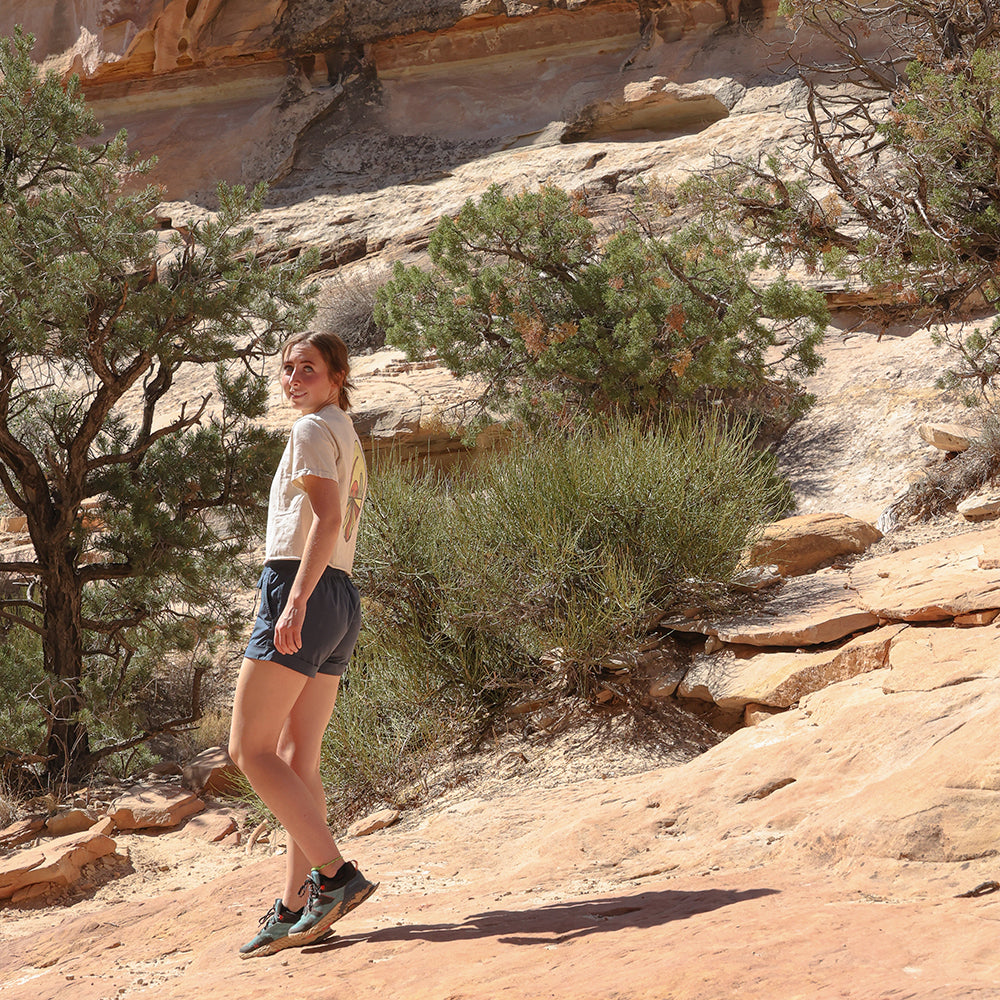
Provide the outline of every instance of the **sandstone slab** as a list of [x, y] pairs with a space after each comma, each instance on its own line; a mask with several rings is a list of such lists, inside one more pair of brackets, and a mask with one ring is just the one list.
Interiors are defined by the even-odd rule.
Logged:
[[814, 513], [790, 517], [766, 526], [760, 539], [751, 546], [746, 555], [746, 562], [752, 566], [775, 564], [783, 576], [795, 576], [811, 572], [839, 556], [862, 553], [883, 535], [872, 525], [860, 519], [837, 513]]
[[193, 793], [177, 785], [158, 782], [142, 782], [112, 803], [109, 814], [119, 830], [155, 828], [169, 828], [179, 825], [182, 821], [205, 807], [205, 803]]
[[994, 526], [978, 532], [969, 532], [859, 563], [850, 570], [850, 583], [859, 605], [881, 618], [916, 622], [942, 620], [981, 611], [1000, 608], [1000, 568], [994, 565], [1000, 546], [1000, 527]]
[[969, 520], [979, 520], [996, 517], [1000, 512], [1000, 490], [995, 489], [988, 491], [980, 492], [966, 498], [957, 505], [957, 511]]
[[775, 708], [786, 708], [799, 702], [804, 696], [842, 680], [885, 667], [891, 644], [907, 626], [898, 625], [879, 628], [856, 637], [835, 648], [765, 651], [749, 645], [729, 646], [714, 654], [696, 656], [678, 691], [680, 696], [711, 701], [727, 710], [741, 710], [754, 703]]
[[219, 810], [208, 810], [191, 817], [176, 835], [180, 835], [214, 843], [221, 842], [239, 829], [236, 817], [227, 812]]
[[116, 845], [112, 839], [101, 834], [95, 834], [88, 831], [44, 842], [36, 848], [19, 851], [0, 861], [0, 900], [9, 899], [28, 887], [41, 884], [72, 885], [79, 877], [81, 868], [86, 864], [114, 852]]
[[37, 814], [20, 819], [0, 830], [0, 849], [6, 850], [27, 842], [37, 837], [44, 829], [47, 817], [43, 814]]
[[831, 571], [792, 578], [770, 595], [762, 610], [755, 615], [697, 626], [690, 622], [688, 628], [694, 631], [705, 630], [705, 634], [716, 636], [721, 642], [736, 645], [800, 647], [835, 642], [855, 632], [871, 628], [878, 624], [878, 616], [858, 603], [847, 587], [848, 578], [845, 573]]

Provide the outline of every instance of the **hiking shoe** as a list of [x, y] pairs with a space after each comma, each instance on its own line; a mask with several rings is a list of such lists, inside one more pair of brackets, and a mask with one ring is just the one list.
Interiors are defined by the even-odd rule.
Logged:
[[370, 883], [352, 863], [345, 863], [333, 877], [325, 877], [315, 870], [311, 871], [303, 887], [310, 895], [301, 917], [288, 932], [288, 943], [296, 945], [311, 942], [338, 920], [366, 900], [378, 887], [378, 883]]
[[294, 911], [285, 907], [280, 898], [275, 900], [274, 907], [260, 919], [260, 929], [254, 938], [239, 948], [242, 958], [270, 955], [291, 945], [288, 936], [290, 930], [302, 916], [303, 911]]

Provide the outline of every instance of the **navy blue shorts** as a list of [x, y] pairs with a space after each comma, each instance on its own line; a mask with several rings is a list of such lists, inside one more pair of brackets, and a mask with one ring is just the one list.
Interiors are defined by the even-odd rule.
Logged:
[[260, 593], [259, 611], [245, 655], [252, 659], [277, 662], [309, 677], [319, 674], [341, 676], [346, 669], [359, 635], [361, 621], [359, 592], [348, 574], [328, 566], [308, 599], [302, 630], [302, 647], [296, 654], [279, 653], [274, 646], [274, 627], [285, 605], [299, 565], [298, 560], [283, 560], [265, 564], [258, 586]]

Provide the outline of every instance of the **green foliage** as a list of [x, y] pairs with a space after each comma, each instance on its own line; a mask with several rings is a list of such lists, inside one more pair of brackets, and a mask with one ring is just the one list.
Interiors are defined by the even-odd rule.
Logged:
[[[952, 322], [974, 309], [1000, 308], [1000, 275], [996, 250], [1000, 236], [1000, 122], [996, 98], [1000, 81], [1000, 38], [996, 31], [996, 4], [913, 0], [898, 4], [870, 4], [854, 0], [783, 0], [781, 11], [801, 36], [819, 34], [839, 55], [825, 65], [799, 65], [810, 90], [804, 111], [803, 157], [737, 165], [713, 179], [690, 183], [680, 197], [737, 225], [765, 244], [777, 264], [800, 262], [871, 290], [886, 303], [871, 313], [884, 323], [915, 316], [932, 323]], [[957, 351], [956, 368], [943, 379], [947, 384], [970, 389], [979, 400], [994, 397], [1000, 332], [994, 325], [966, 335], [941, 334]]]
[[[359, 653], [326, 740], [326, 776], [341, 794], [373, 795], [416, 767], [413, 762], [445, 736], [477, 734], [516, 694], [556, 683], [568, 694], [589, 694], [600, 659], [639, 640], [649, 611], [715, 594], [730, 577], [744, 547], [761, 523], [779, 514], [786, 495], [769, 459], [753, 451], [748, 424], [728, 427], [717, 417], [702, 421], [678, 417], [654, 432], [635, 419], [613, 418], [566, 435], [546, 430], [520, 439], [454, 479], [386, 459], [374, 469], [356, 566], [366, 608]], [[558, 646], [572, 670], [558, 677], [549, 676], [541, 655]]]
[[10, 630], [0, 640], [0, 755], [15, 760], [22, 756], [41, 754], [44, 750], [46, 727], [46, 716], [44, 706], [50, 702], [50, 683], [43, 670], [40, 645], [37, 635], [23, 630]]
[[581, 199], [552, 186], [510, 197], [494, 185], [477, 201], [468, 201], [454, 219], [444, 217], [429, 242], [430, 271], [396, 264], [392, 278], [377, 295], [376, 317], [390, 341], [415, 359], [432, 350], [455, 374], [479, 376], [484, 382], [483, 407], [509, 410], [534, 427], [548, 415], [574, 411], [654, 414], [706, 398], [758, 394], [778, 381], [794, 396], [798, 378], [816, 370], [821, 362], [815, 350], [829, 317], [822, 297], [780, 278], [768, 284], [753, 279], [760, 257], [732, 240], [710, 239], [706, 228], [694, 224], [663, 240], [639, 213], [603, 245]]
[[[311, 315], [313, 290], [302, 288], [312, 257], [275, 265], [262, 256], [247, 218], [260, 208], [264, 190], [219, 187], [219, 211], [204, 222], [159, 231], [155, 211], [161, 193], [141, 180], [148, 167], [129, 153], [123, 133], [104, 144], [75, 78], [65, 86], [30, 63], [31, 37], [20, 33], [0, 43], [0, 483], [12, 506], [27, 516], [35, 557], [7, 564], [6, 571], [38, 583], [24, 600], [0, 600], [4, 619], [40, 634], [43, 664], [57, 698], [46, 708], [53, 771], [76, 776], [132, 741], [127, 722], [105, 725], [110, 741], [90, 740], [103, 703], [94, 692], [130, 686], [114, 678], [142, 674], [137, 649], [192, 649], [237, 624], [229, 592], [246, 581], [240, 557], [261, 528], [264, 494], [281, 446], [280, 437], [253, 426], [267, 401], [262, 366], [284, 335], [303, 326]], [[215, 398], [178, 399], [177, 373], [203, 366], [214, 372]]]

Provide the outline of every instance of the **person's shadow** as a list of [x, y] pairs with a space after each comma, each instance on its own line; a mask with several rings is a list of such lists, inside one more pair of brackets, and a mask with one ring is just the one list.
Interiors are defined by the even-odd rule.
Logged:
[[744, 891], [713, 889], [698, 891], [664, 890], [640, 894], [549, 905], [527, 910], [493, 910], [468, 916], [461, 923], [411, 924], [384, 928], [367, 933], [335, 937], [302, 950], [306, 953], [318, 953], [348, 946], [363, 941], [377, 943], [421, 939], [440, 942], [495, 937], [502, 943], [520, 945], [557, 944], [596, 933], [614, 931], [627, 927], [649, 928], [742, 902], [776, 894], [779, 889], [759, 888]]

